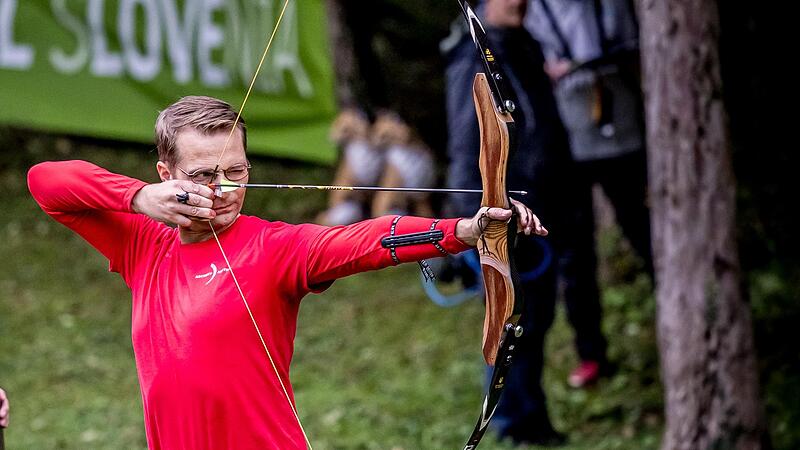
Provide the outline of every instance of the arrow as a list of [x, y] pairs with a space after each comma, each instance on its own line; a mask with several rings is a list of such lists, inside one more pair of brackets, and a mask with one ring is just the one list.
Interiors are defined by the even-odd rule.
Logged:
[[[229, 192], [241, 188], [291, 189], [312, 190], [337, 190], [360, 191], [377, 191], [410, 192], [445, 193], [482, 193], [483, 191], [479, 189], [448, 189], [426, 188], [396, 187], [362, 186], [313, 185], [281, 184], [263, 184], [243, 183], [224, 182], [208, 185], [211, 189], [218, 190], [222, 192]], [[508, 191], [510, 194], [527, 195], [527, 191]]]

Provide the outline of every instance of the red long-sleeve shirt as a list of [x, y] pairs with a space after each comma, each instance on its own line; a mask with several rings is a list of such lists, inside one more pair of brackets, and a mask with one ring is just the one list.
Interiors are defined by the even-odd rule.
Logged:
[[[235, 286], [227, 265], [214, 239], [183, 245], [176, 230], [131, 210], [131, 199], [147, 183], [107, 171], [85, 161], [44, 162], [31, 168], [28, 177], [29, 190], [45, 212], [80, 235], [110, 260], [110, 271], [119, 272], [132, 291], [132, 339], [142, 396], [148, 445], [152, 449], [306, 449], [304, 438]], [[326, 227], [310, 224], [294, 225], [242, 215], [219, 237], [293, 403], [289, 374], [299, 303], [306, 294], [323, 290], [339, 277], [395, 265], [388, 250], [381, 247], [380, 238], [388, 236], [393, 217], [383, 217], [343, 227]], [[432, 244], [397, 248], [397, 256], [402, 263], [441, 255]], [[454, 231], [458, 219], [441, 220], [436, 227], [445, 232], [441, 246], [450, 253], [469, 248], [455, 238]], [[397, 224], [396, 234], [429, 230], [432, 220], [404, 216]]]

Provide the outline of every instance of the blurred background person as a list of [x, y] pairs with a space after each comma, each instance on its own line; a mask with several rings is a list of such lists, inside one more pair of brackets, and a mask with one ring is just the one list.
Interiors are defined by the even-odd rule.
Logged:
[[[379, 112], [372, 124], [367, 114], [355, 108], [344, 108], [331, 126], [330, 138], [340, 150], [340, 158], [332, 184], [343, 186], [368, 186], [434, 188], [436, 180], [436, 168], [432, 152], [411, 126], [396, 113], [386, 110]], [[341, 225], [350, 224], [367, 218], [390, 214], [413, 214], [425, 217], [434, 217], [430, 193], [419, 193], [330, 190], [328, 208], [317, 216], [316, 222], [327, 225]]]
[[526, 27], [540, 43], [546, 58], [544, 69], [552, 79], [560, 114], [569, 135], [571, 154], [575, 162], [577, 174], [574, 181], [577, 189], [574, 217], [575, 233], [572, 250], [560, 261], [565, 288], [564, 294], [569, 320], [575, 331], [575, 341], [581, 363], [570, 374], [568, 381], [572, 387], [582, 387], [595, 381], [603, 374], [612, 371], [606, 356], [607, 343], [601, 330], [601, 308], [597, 283], [597, 262], [594, 237], [595, 227], [592, 191], [593, 185], [598, 184], [610, 201], [621, 229], [636, 252], [643, 260], [647, 272], [652, 276], [649, 213], [646, 202], [647, 181], [638, 51], [638, 26], [632, 0], [530, 0], [530, 11], [525, 20]]
[[[385, 162], [384, 152], [372, 145], [369, 138], [371, 123], [366, 113], [354, 107], [343, 108], [331, 125], [330, 138], [339, 149], [339, 160], [332, 184], [348, 186], [376, 186], [382, 173]], [[369, 203], [372, 199], [372, 192], [359, 191], [333, 190], [329, 193], [328, 207], [317, 216], [316, 223], [330, 226], [350, 224], [368, 218]]]
[[[543, 70], [544, 59], [538, 44], [523, 27], [523, 20], [527, 7], [527, 0], [487, 0], [479, 11], [489, 39], [489, 44], [499, 61], [516, 108], [512, 115], [515, 121], [517, 147], [509, 157], [507, 187], [511, 190], [525, 190], [531, 193], [525, 200], [535, 206], [537, 213], [553, 230], [551, 241], [558, 254], [569, 236], [566, 225], [566, 207], [570, 204], [570, 186], [563, 181], [572, 177], [569, 172], [570, 159], [567, 138], [559, 119], [550, 80]], [[541, 387], [544, 337], [553, 320], [557, 288], [556, 267], [552, 265], [539, 276], [523, 283], [525, 307], [520, 323], [524, 329], [514, 362], [508, 375], [505, 391], [499, 403], [492, 423], [500, 438], [509, 438], [517, 444], [559, 445], [565, 443], [566, 437], [554, 429], [548, 415], [544, 392]], [[484, 71], [468, 30], [459, 26], [441, 45], [447, 59], [446, 80], [446, 100], [449, 162], [447, 185], [452, 187], [481, 189], [481, 179], [477, 164], [480, 139], [472, 92], [475, 73]], [[535, 244], [521, 239], [514, 257], [520, 272], [538, 264]], [[451, 196], [449, 205], [455, 212], [472, 210], [480, 203], [480, 195]]]
[[3, 429], [7, 428], [9, 424], [9, 404], [6, 392], [0, 387], [0, 450], [4, 449], [4, 442]]
[[[383, 187], [399, 187], [434, 188], [436, 181], [436, 170], [434, 158], [431, 150], [411, 126], [396, 113], [389, 111], [382, 111], [378, 115], [371, 130], [370, 140], [374, 148], [382, 150], [384, 154], [384, 165], [379, 185]], [[372, 216], [376, 217], [389, 214], [412, 214], [424, 217], [434, 217], [430, 193], [407, 193], [383, 191], [375, 194], [372, 204]]]

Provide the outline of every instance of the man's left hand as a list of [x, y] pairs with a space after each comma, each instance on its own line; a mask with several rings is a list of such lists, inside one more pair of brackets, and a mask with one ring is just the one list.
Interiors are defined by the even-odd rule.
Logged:
[[[471, 246], [475, 246], [489, 220], [493, 220], [506, 221], [510, 219], [513, 213], [511, 209], [505, 209], [497, 207], [481, 207], [478, 211], [475, 216], [470, 219], [462, 219], [457, 224], [455, 232], [456, 237], [464, 243]], [[517, 212], [518, 232], [528, 235], [533, 234], [544, 236], [548, 235], [548, 231], [542, 224], [538, 217], [527, 207], [521, 202], [511, 199], [512, 207]]]

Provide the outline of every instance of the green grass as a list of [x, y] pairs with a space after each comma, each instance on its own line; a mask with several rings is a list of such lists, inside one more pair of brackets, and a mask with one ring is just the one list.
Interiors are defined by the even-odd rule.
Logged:
[[[145, 448], [141, 407], [129, 334], [130, 294], [118, 276], [107, 272], [107, 262], [80, 239], [41, 213], [25, 189], [25, 168], [42, 159], [86, 158], [113, 170], [154, 181], [153, 154], [140, 150], [111, 149], [50, 138], [24, 138], [0, 131], [0, 186], [6, 196], [5, 211], [0, 220], [0, 258], [7, 263], [0, 273], [0, 383], [10, 394], [13, 421], [5, 436], [8, 449], [94, 448], [125, 449]], [[415, 264], [339, 280], [326, 294], [306, 298], [301, 309], [292, 376], [301, 418], [316, 449], [447, 449], [460, 447], [471, 431], [479, 411], [483, 369], [479, 350], [484, 307], [476, 301], [449, 309], [438, 308], [424, 297]], [[618, 374], [587, 391], [567, 388], [565, 377], [576, 361], [571, 332], [561, 311], [548, 339], [545, 387], [556, 426], [570, 435], [569, 449], [657, 449], [663, 424], [654, 331], [654, 301], [646, 277], [627, 277], [628, 268], [620, 278], [610, 277], [604, 298], [611, 357], [620, 364]], [[309, 220], [326, 203], [323, 193], [303, 192], [249, 192], [247, 213], [289, 221]], [[331, 170], [272, 161], [255, 161], [255, 179], [272, 181], [322, 183], [330, 178]], [[511, 449], [510, 444], [497, 444], [489, 435], [480, 447], [486, 449]], [[613, 248], [618, 237], [613, 232], [604, 237], [601, 248]]]

